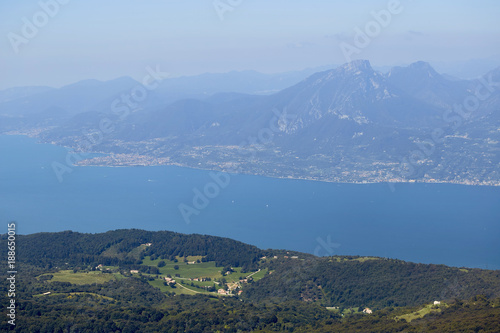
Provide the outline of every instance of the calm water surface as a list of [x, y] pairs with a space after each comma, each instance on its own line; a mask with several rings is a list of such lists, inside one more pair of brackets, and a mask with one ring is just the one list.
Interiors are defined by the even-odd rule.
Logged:
[[169, 230], [186, 233], [198, 233], [229, 237], [265, 248], [283, 248], [324, 255], [340, 254], [381, 256], [419, 262], [496, 269], [500, 269], [500, 187], [469, 186], [440, 184], [397, 184], [393, 193], [387, 184], [356, 185], [280, 179], [243, 175], [231, 175], [229, 185], [219, 189], [219, 193], [210, 199], [206, 208], [198, 210], [198, 215], [191, 215], [189, 224], [185, 222], [178, 208], [181, 203], [193, 206], [194, 189], [204, 190], [205, 185], [214, 182], [207, 171], [170, 166], [113, 168], [107, 167], [71, 167], [72, 172], [63, 175], [63, 182], [59, 182], [52, 168], [52, 162], [64, 163], [68, 153], [65, 148], [43, 144], [36, 144], [36, 140], [22, 136], [0, 136], [0, 223], [4, 223], [4, 234], [8, 221], [18, 221], [18, 231], [24, 234], [37, 232], [70, 230], [93, 233], [122, 228], [136, 228], [150, 230]]

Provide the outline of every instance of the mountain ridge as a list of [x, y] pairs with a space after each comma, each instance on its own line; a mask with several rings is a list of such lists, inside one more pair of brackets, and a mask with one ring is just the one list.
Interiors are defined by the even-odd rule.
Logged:
[[[150, 161], [164, 160], [180, 165], [226, 171], [221, 165], [236, 163], [240, 172], [273, 176], [280, 175], [296, 178], [346, 182], [388, 182], [415, 181], [494, 185], [500, 184], [500, 170], [488, 161], [500, 159], [500, 133], [496, 130], [500, 125], [500, 118], [497, 111], [500, 106], [500, 94], [497, 90], [498, 69], [490, 71], [480, 80], [452, 80], [438, 73], [426, 62], [417, 62], [405, 67], [395, 67], [385, 74], [375, 71], [367, 60], [357, 60], [332, 69], [315, 73], [296, 84], [270, 95], [256, 95], [236, 93], [224, 93], [198, 98], [181, 99], [166, 105], [161, 103], [162, 98], [153, 91], [150, 100], [123, 118], [103, 109], [106, 104], [105, 98], [93, 110], [65, 120], [52, 116], [42, 123], [55, 125], [37, 135], [42, 141], [72, 146], [86, 138], [82, 133], [99, 130], [99, 119], [108, 118], [114, 123], [113, 131], [103, 136], [103, 140], [92, 146], [94, 150], [104, 153], [147, 156]], [[488, 94], [487, 98], [478, 102], [470, 116], [461, 110], [477, 91]], [[113, 165], [112, 157], [81, 161], [79, 165]], [[471, 145], [463, 145], [459, 137], [469, 137]], [[460, 161], [464, 155], [469, 157], [467, 167]], [[25, 126], [33, 126], [38, 120], [32, 119], [33, 124], [26, 121]], [[11, 119], [5, 119], [5, 124], [16, 123]], [[63, 114], [64, 110], [58, 109], [57, 114]], [[481, 87], [486, 82], [492, 86]]]

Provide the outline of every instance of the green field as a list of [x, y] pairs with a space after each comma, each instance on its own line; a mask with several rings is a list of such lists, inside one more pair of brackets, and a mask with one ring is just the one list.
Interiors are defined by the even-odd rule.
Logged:
[[72, 292], [68, 293], [51, 293], [46, 295], [42, 294], [33, 295], [33, 297], [44, 297], [67, 295], [67, 298], [71, 298], [76, 295], [87, 295], [95, 297], [100, 299], [104, 299], [110, 301], [115, 301], [115, 299], [107, 296], [100, 295], [95, 293], [83, 292]]
[[[241, 267], [233, 268], [233, 272], [224, 276], [221, 273], [224, 267], [216, 267], [215, 262], [201, 262], [197, 263], [197, 259], [201, 261], [202, 256], [188, 256], [187, 260], [194, 263], [189, 264], [183, 261], [184, 258], [179, 258], [177, 262], [165, 260], [165, 266], [159, 268], [160, 274], [160, 278], [156, 278], [148, 283], [159, 289], [163, 292], [192, 295], [199, 293], [204, 294], [217, 294], [217, 292], [210, 292], [206, 291], [205, 287], [213, 287], [217, 290], [223, 281], [229, 285], [236, 283], [242, 288], [246, 283], [240, 283], [240, 278], [243, 279], [251, 275], [254, 281], [261, 279], [268, 273], [267, 269], [256, 272], [249, 272], [241, 273]], [[109, 273], [104, 273], [100, 270], [96, 271], [81, 271], [74, 273], [73, 270], [62, 270], [57, 272], [44, 274], [40, 276], [53, 275], [49, 281], [66, 282], [77, 285], [94, 284], [92, 283], [101, 284], [116, 279], [122, 279], [126, 277], [117, 272]], [[161, 259], [151, 260], [149, 256], [143, 259], [143, 265], [153, 266], [157, 267]], [[167, 286], [164, 285], [164, 277], [170, 275], [177, 283], [175, 287]], [[198, 278], [210, 278], [210, 281], [193, 281]], [[117, 267], [102, 267], [102, 269], [107, 269], [115, 271]], [[157, 274], [140, 274], [153, 277], [158, 277]], [[178, 269], [173, 268], [178, 265]]]
[[184, 281], [186, 285], [181, 285], [180, 280], [175, 280], [179, 283], [176, 283], [175, 287], [167, 286], [164, 285], [164, 279], [156, 279], [148, 282], [151, 286], [158, 288], [163, 292], [179, 294], [193, 295], [198, 294], [216, 294], [214, 293], [208, 292], [202, 289], [199, 289], [195, 287], [191, 286], [191, 283], [201, 286], [206, 283], [207, 286], [213, 286], [215, 282], [194, 282], [187, 280]]
[[[253, 273], [251, 272], [241, 273], [241, 267], [233, 268], [234, 272], [225, 276], [220, 275], [223, 267], [216, 267], [214, 262], [204, 262], [196, 263], [196, 259], [201, 259], [201, 256], [189, 256], [187, 261], [195, 261], [195, 264], [188, 264], [180, 260], [177, 263], [169, 260], [162, 260], [165, 262], [165, 266], [159, 268], [161, 274], [165, 276], [169, 274], [173, 277], [178, 274], [183, 278], [191, 279], [198, 278], [203, 278], [220, 279], [224, 277], [228, 282], [230, 281], [237, 282], [241, 277], [244, 278]], [[157, 267], [161, 259], [151, 260], [149, 256], [143, 259], [143, 265], [153, 266]], [[257, 280], [263, 277], [266, 273], [264, 270], [253, 275], [254, 280]], [[175, 266], [179, 266], [178, 270], [175, 270]]]
[[103, 273], [99, 271], [91, 272], [79, 272], [75, 273], [71, 270], [62, 270], [56, 273], [46, 274], [41, 275], [53, 275], [52, 279], [48, 281], [67, 282], [78, 285], [91, 284], [95, 283], [97, 284], [101, 284], [111, 280], [116, 279], [115, 274]]
[[[252, 275], [253, 280], [256, 281], [260, 280], [262, 278], [268, 274], [268, 270], [266, 269], [259, 271]], [[244, 274], [247, 276], [250, 275], [251, 274], [246, 273]]]
[[[156, 266], [162, 259], [150, 260], [152, 259], [148, 256], [143, 259], [143, 264], [145, 265]], [[172, 260], [164, 259], [164, 260], [167, 265], [170, 263], [173, 265], [180, 264], [185, 264], [184, 259], [184, 257], [181, 257], [177, 256], [174, 258], [176, 258], [178, 262], [176, 263]], [[196, 262], [197, 260], [201, 261], [203, 258], [203, 256], [187, 256], [186, 259], [189, 262]]]
[[[168, 260], [164, 260], [166, 264], [164, 267], [160, 267], [159, 269], [162, 275], [166, 275], [170, 274], [173, 278], [177, 274], [184, 278], [202, 278], [200, 277], [208, 278], [208, 277], [213, 279], [222, 277], [220, 273], [223, 267], [216, 267], [214, 262], [204, 262], [192, 264], [188, 264], [180, 260], [177, 263], [173, 261]], [[143, 265], [153, 266], [157, 267], [161, 259], [151, 260], [147, 256], [143, 261]], [[175, 266], [179, 266], [179, 270], [175, 270]], [[202, 258], [200, 257], [187, 257], [191, 259], [194, 258]], [[191, 261], [197, 261], [196, 260], [189, 260]]]
[[177, 287], [173, 288], [169, 286], [166, 286], [163, 284], [164, 280], [162, 279], [156, 279], [152, 281], [149, 281], [149, 284], [159, 289], [163, 292], [173, 293], [171, 292], [173, 292], [177, 294], [184, 294], [191, 295], [196, 294], [182, 288]]
[[[204, 262], [196, 263], [196, 261], [203, 258], [199, 256], [188, 256], [187, 260], [194, 263], [190, 264], [185, 263], [182, 258], [176, 262], [165, 259], [165, 266], [159, 268], [161, 276], [165, 276], [170, 275], [177, 283], [175, 288], [163, 284], [164, 279], [158, 279], [148, 282], [153, 286], [158, 288], [164, 292], [173, 292], [177, 294], [187, 294], [192, 295], [197, 293], [208, 294], [215, 294], [206, 291], [202, 288], [215, 286], [216, 289], [223, 278], [228, 283], [236, 283], [240, 281], [240, 278], [245, 278], [251, 275], [255, 282], [264, 277], [268, 271], [264, 270], [257, 272], [250, 272], [242, 273], [240, 267], [233, 268], [234, 272], [224, 276], [221, 273], [224, 267], [216, 267], [214, 262]], [[143, 259], [143, 265], [153, 266], [157, 267], [161, 259], [150, 260], [150, 256]], [[212, 281], [192, 281], [197, 278], [210, 278]], [[181, 281], [185, 284], [180, 286]], [[177, 270], [173, 267], [178, 266]]]
[[411, 322], [412, 320], [422, 318], [426, 315], [432, 312], [441, 312], [440, 306], [441, 307], [446, 307], [446, 305], [444, 304], [436, 305], [431, 304], [427, 305], [423, 308], [415, 312], [395, 317], [396, 320], [406, 320], [407, 322]]
[[330, 261], [342, 262], [349, 261], [355, 261], [364, 262], [370, 260], [380, 260], [380, 258], [374, 257], [362, 257], [350, 259], [343, 257], [333, 257]]

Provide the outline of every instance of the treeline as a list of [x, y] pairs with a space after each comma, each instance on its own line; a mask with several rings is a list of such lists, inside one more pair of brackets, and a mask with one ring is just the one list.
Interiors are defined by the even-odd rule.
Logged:
[[167, 259], [176, 256], [205, 256], [204, 261], [215, 261], [217, 266], [226, 266], [241, 267], [247, 271], [258, 269], [258, 264], [259, 258], [263, 256], [263, 251], [254, 246], [226, 238], [194, 234], [188, 235], [163, 231], [153, 233], [151, 239], [152, 245], [145, 251], [144, 255], [154, 255], [162, 259]]
[[[132, 229], [130, 230], [119, 230], [96, 234], [86, 234], [69, 231], [54, 233], [40, 233], [28, 235], [19, 235], [17, 239], [17, 249], [18, 261], [49, 269], [56, 266], [61, 267], [68, 266], [88, 266], [100, 264], [111, 266], [138, 264], [144, 256], [152, 255], [162, 258], [193, 255], [198, 256], [204, 256], [206, 261], [215, 261], [217, 266], [227, 266], [242, 267], [248, 271], [256, 269], [263, 252], [256, 247], [226, 238], [196, 234], [188, 235], [165, 231], [154, 232]], [[142, 244], [153, 243], [137, 256], [133, 251]], [[2, 244], [6, 239], [6, 235], [1, 236]]]
[[363, 306], [379, 309], [386, 307], [412, 306], [438, 300], [445, 300], [457, 298], [467, 299], [475, 295], [482, 294], [492, 297], [500, 297], [500, 271], [492, 271], [476, 269], [462, 269], [439, 265], [419, 264], [390, 259], [360, 260], [356, 257], [346, 261], [341, 257], [304, 260], [280, 259], [269, 264], [275, 271], [259, 281], [248, 286], [243, 294], [245, 298], [255, 301], [271, 301], [277, 303], [287, 300], [300, 300], [319, 303], [324, 306], [336, 306], [344, 308]]

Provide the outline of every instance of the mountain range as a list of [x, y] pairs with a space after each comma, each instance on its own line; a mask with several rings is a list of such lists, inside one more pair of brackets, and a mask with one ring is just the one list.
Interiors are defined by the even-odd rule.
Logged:
[[[80, 161], [81, 165], [134, 165], [137, 156], [145, 156], [148, 165], [160, 163], [272, 176], [346, 182], [379, 182], [416, 181], [500, 185], [500, 67], [475, 80], [461, 80], [439, 74], [427, 63], [420, 61], [405, 67], [394, 67], [386, 73], [375, 71], [367, 60], [356, 60], [336, 68], [314, 73], [301, 72], [278, 76], [264, 75], [252, 71], [166, 80], [140, 100], [133, 93], [138, 84], [132, 79], [122, 78], [107, 82], [85, 81], [58, 89], [35, 87], [0, 92], [0, 130], [9, 133], [34, 133], [43, 141], [111, 155]], [[107, 131], [101, 130], [103, 118], [110, 125]], [[89, 132], [100, 139], [91, 142]]]

